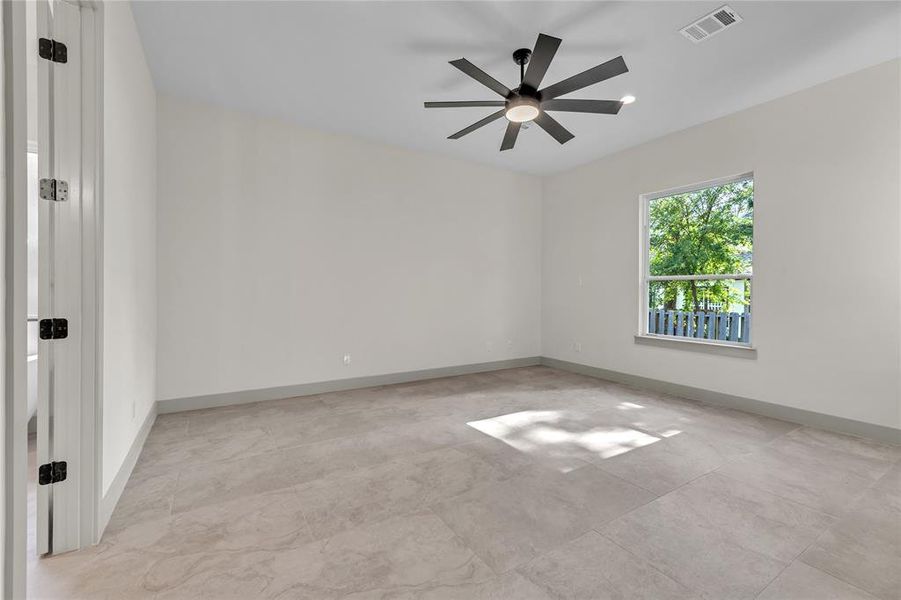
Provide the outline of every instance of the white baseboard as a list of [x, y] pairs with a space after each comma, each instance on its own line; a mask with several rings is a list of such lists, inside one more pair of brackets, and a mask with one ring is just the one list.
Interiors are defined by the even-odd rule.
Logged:
[[670, 394], [713, 405], [723, 406], [813, 427], [872, 439], [901, 446], [901, 430], [894, 428], [708, 390], [546, 357], [527, 357], [523, 358], [362, 377], [252, 390], [172, 399], [157, 402], [156, 410], [160, 414], [218, 407], [355, 389], [528, 366], [543, 365], [642, 388]]
[[665, 393], [708, 404], [726, 407], [834, 432], [862, 437], [894, 445], [901, 445], [901, 430], [894, 428], [796, 408], [664, 381], [547, 357], [541, 357], [541, 364], [550, 367], [573, 372], [640, 388]]
[[529, 366], [540, 365], [540, 357], [521, 358], [430, 369], [318, 382], [286, 386], [163, 400], [157, 402], [157, 412], [161, 414], [241, 404], [269, 400], [297, 397], [339, 391], [394, 384]]
[[157, 408], [155, 403], [150, 409], [129, 450], [124, 460], [105, 495], [101, 499], [99, 509], [99, 517], [98, 538], [101, 538], [130, 477], [157, 416]]

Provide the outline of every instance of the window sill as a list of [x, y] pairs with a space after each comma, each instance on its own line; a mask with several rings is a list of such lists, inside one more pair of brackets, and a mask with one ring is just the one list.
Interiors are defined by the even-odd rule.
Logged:
[[752, 346], [730, 343], [719, 343], [683, 337], [653, 335], [655, 334], [639, 334], [634, 336], [636, 344], [687, 350], [724, 356], [730, 356], [751, 359], [757, 359], [757, 350]]

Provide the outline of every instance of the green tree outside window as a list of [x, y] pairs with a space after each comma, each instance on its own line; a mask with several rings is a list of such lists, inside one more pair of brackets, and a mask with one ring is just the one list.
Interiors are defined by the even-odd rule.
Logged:
[[[655, 199], [649, 202], [649, 275], [695, 275], [750, 274], [753, 248], [753, 180], [744, 180], [723, 185]], [[652, 282], [649, 301], [651, 307], [662, 307], [668, 310], [708, 311], [710, 306], [727, 306], [738, 303], [743, 304], [750, 310], [750, 285], [736, 287], [727, 280], [703, 280], [699, 281], [664, 281]]]

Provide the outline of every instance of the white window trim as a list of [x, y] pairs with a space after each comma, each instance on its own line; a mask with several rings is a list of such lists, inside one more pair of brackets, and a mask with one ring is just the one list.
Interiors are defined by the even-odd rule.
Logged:
[[[690, 275], [672, 276], [650, 276], [649, 271], [649, 205], [652, 200], [678, 194], [682, 194], [754, 178], [753, 171], [639, 195], [639, 238], [640, 242], [639, 265], [638, 331], [635, 337], [635, 343], [644, 343], [651, 342], [655, 345], [710, 351], [718, 354], [733, 355], [746, 352], [756, 357], [753, 334], [750, 343], [740, 343], [725, 341], [658, 335], [648, 333], [648, 311], [649, 285], [651, 281], [736, 279], [747, 279], [753, 281], [753, 274]], [[750, 296], [751, 305], [753, 306], [754, 287], [752, 284]], [[753, 236], [756, 243], [756, 227]], [[753, 272], [753, 254], [752, 256], [752, 274]]]

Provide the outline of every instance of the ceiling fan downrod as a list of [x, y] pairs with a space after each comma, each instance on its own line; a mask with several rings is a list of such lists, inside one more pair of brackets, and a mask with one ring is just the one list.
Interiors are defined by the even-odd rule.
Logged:
[[525, 48], [521, 48], [515, 51], [514, 51], [512, 55], [514, 62], [520, 66], [520, 81], [523, 81], [525, 73], [525, 66], [530, 60], [532, 53], [531, 49]]

